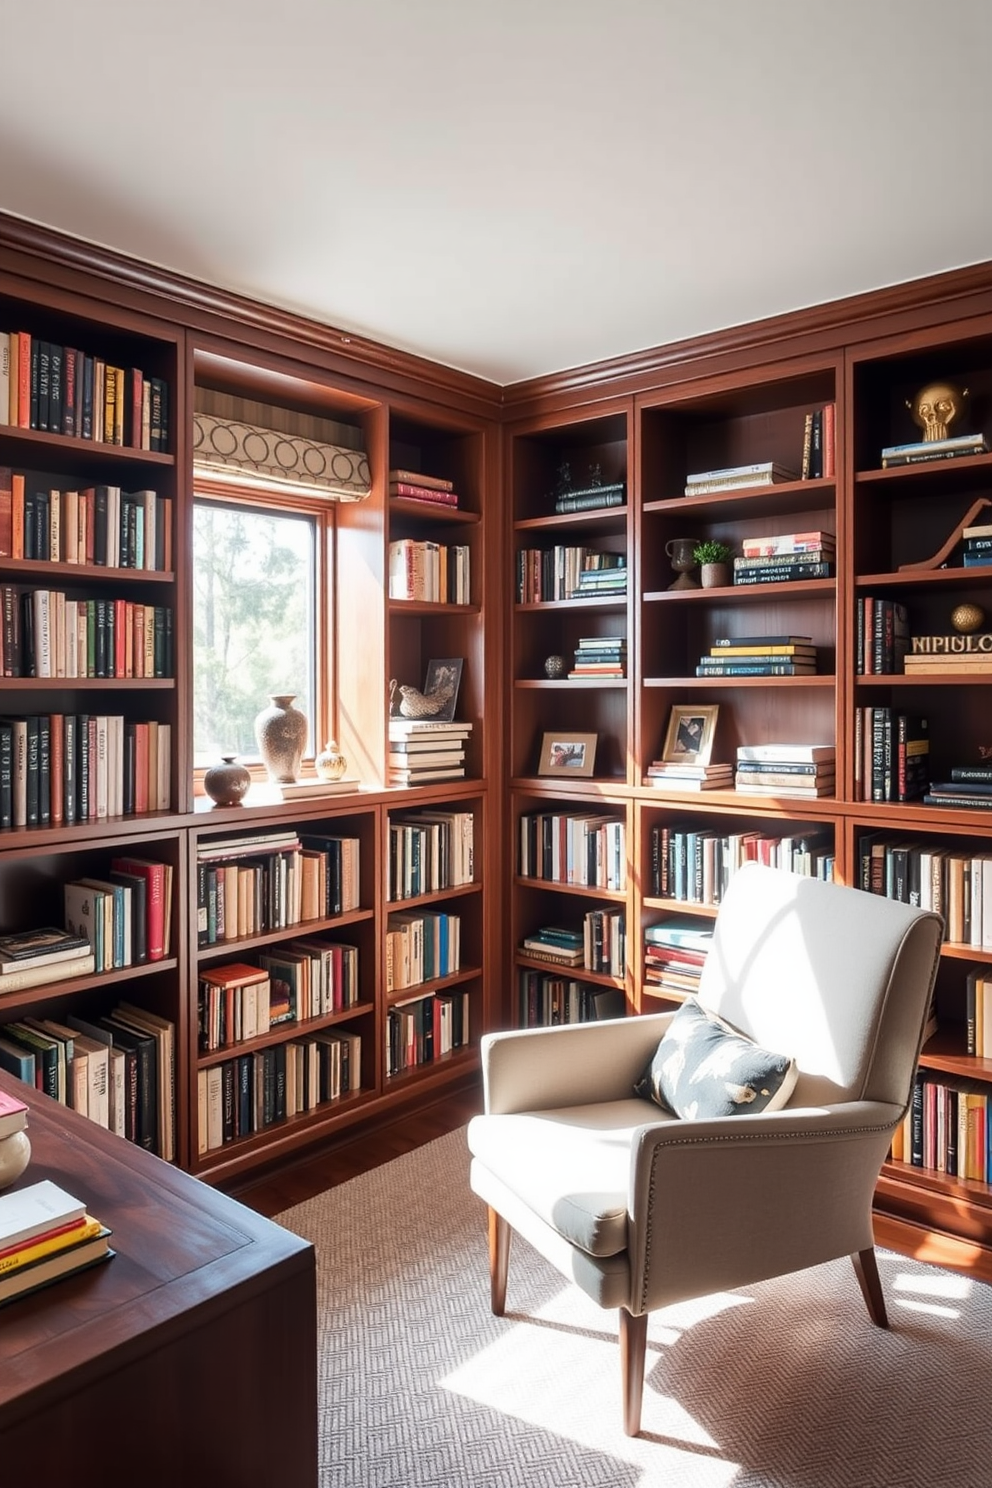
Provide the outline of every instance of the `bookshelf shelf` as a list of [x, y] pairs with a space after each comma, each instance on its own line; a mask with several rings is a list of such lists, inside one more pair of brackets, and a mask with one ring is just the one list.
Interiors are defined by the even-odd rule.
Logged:
[[667, 589], [646, 591], [642, 597], [645, 604], [660, 603], [682, 605], [711, 604], [718, 600], [749, 604], [770, 601], [817, 599], [833, 595], [836, 590], [836, 580], [832, 578], [772, 582], [750, 585], [735, 585], [724, 588], [672, 591]]
[[223, 1045], [217, 1049], [206, 1052], [201, 1051], [196, 1058], [196, 1069], [207, 1069], [226, 1062], [233, 1057], [258, 1051], [280, 1043], [306, 1038], [309, 1034], [351, 1022], [358, 1018], [367, 1018], [374, 1014], [374, 1003], [370, 1001], [357, 1003], [345, 1009], [324, 1015], [275, 1025], [266, 1034], [253, 1038]]

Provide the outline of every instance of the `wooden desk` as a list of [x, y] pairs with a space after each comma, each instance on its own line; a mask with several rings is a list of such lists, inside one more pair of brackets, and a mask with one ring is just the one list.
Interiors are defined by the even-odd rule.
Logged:
[[[116, 1258], [0, 1309], [0, 1482], [4, 1488], [186, 1488], [313, 1488], [317, 1481], [316, 1267], [310, 1244], [36, 1092], [30, 1097], [33, 1159], [14, 1188], [48, 1177], [84, 1201], [92, 1213], [112, 1229]], [[0, 1086], [15, 1092], [24, 1088], [0, 1073]]]

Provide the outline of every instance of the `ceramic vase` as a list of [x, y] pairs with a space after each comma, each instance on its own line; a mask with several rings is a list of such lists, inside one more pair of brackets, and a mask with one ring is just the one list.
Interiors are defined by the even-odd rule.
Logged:
[[701, 583], [702, 588], [728, 587], [731, 583], [731, 572], [730, 565], [725, 562], [702, 564], [700, 569]]
[[277, 783], [292, 783], [296, 781], [307, 740], [308, 724], [305, 714], [292, 706], [296, 695], [272, 695], [270, 707], [262, 710], [255, 719], [255, 734], [261, 756], [270, 780]]
[[344, 776], [347, 766], [347, 759], [339, 750], [336, 741], [330, 740], [316, 757], [315, 764], [316, 772], [319, 778], [329, 781], [340, 780]]
[[235, 755], [224, 755], [220, 763], [212, 766], [205, 771], [203, 782], [205, 792], [215, 804], [222, 806], [237, 806], [242, 804], [243, 798], [251, 785], [251, 777], [247, 768], [241, 764], [237, 763]]
[[11, 1134], [0, 1140], [0, 1191], [17, 1180], [27, 1167], [31, 1156], [31, 1146], [26, 1132], [20, 1131]]

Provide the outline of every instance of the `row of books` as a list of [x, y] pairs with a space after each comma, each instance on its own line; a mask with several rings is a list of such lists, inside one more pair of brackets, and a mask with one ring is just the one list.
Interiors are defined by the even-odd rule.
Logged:
[[621, 910], [591, 910], [584, 916], [582, 932], [559, 926], [543, 926], [525, 937], [519, 948], [524, 957], [552, 962], [621, 977], [625, 970], [625, 916]]
[[982, 965], [971, 968], [967, 974], [965, 987], [965, 1054], [985, 1059], [992, 1054], [992, 968]]
[[818, 529], [801, 532], [760, 536], [742, 541], [742, 554], [733, 560], [733, 581], [735, 585], [752, 585], [766, 583], [825, 578], [831, 576], [836, 562], [836, 540], [834, 535]]
[[389, 491], [391, 496], [436, 505], [457, 508], [460, 502], [452, 481], [400, 468], [389, 470]]
[[583, 546], [557, 545], [549, 549], [522, 549], [517, 552], [517, 573], [516, 594], [519, 604], [545, 603], [603, 594], [620, 595], [626, 593], [627, 579], [626, 554], [594, 549]]
[[910, 648], [910, 631], [908, 610], [903, 602], [865, 595], [858, 598], [856, 613], [856, 672], [866, 675], [898, 673], [902, 671], [904, 661]]
[[360, 906], [360, 840], [343, 836], [298, 836], [294, 829], [280, 830], [199, 842], [197, 849], [197, 940], [199, 947], [234, 941], [357, 910]]
[[650, 989], [657, 995], [681, 1000], [698, 990], [702, 969], [713, 939], [713, 927], [679, 919], [670, 919], [646, 927], [644, 934], [645, 967], [644, 980], [646, 990]]
[[63, 887], [64, 911], [67, 931], [87, 939], [94, 959], [93, 971], [99, 973], [162, 959], [170, 954], [171, 934], [173, 870], [170, 864], [139, 858], [122, 856], [113, 858], [107, 876], [92, 876], [69, 881]]
[[462, 544], [445, 545], [430, 541], [402, 538], [389, 543], [388, 584], [390, 599], [466, 605], [471, 602], [471, 580], [470, 547]]
[[472, 811], [426, 809], [402, 813], [391, 813], [389, 820], [387, 900], [396, 902], [472, 883], [474, 879], [474, 815]]
[[[0, 1306], [88, 1268], [115, 1255], [109, 1244], [111, 1231], [87, 1211], [84, 1203], [48, 1179], [0, 1196]], [[21, 1130], [26, 1123], [27, 1106], [0, 1092], [0, 1123], [10, 1118], [13, 1106], [20, 1106], [24, 1113]]]
[[122, 368], [77, 348], [63, 346], [23, 331], [0, 331], [0, 424], [157, 452], [168, 449], [169, 397], [167, 381], [132, 367]]
[[392, 719], [388, 723], [388, 784], [409, 787], [465, 777], [465, 744], [472, 731], [472, 722]]
[[625, 1016], [625, 1001], [623, 992], [617, 988], [595, 986], [579, 980], [521, 968], [518, 978], [518, 1024], [523, 1027], [541, 1027], [561, 1024], [586, 1022]]
[[626, 830], [624, 821], [602, 813], [553, 811], [522, 814], [519, 824], [519, 870], [522, 877], [560, 883], [622, 891], [626, 888]]
[[944, 917], [946, 941], [992, 951], [992, 857], [915, 841], [910, 838], [891, 838], [880, 832], [861, 834], [857, 844], [858, 886], [864, 890], [939, 913]]
[[902, 670], [909, 675], [988, 674], [992, 669], [992, 631], [968, 634], [934, 634], [913, 636], [902, 661]]
[[171, 726], [153, 721], [135, 722], [119, 716], [43, 714], [0, 720], [0, 829], [79, 824], [169, 809], [171, 797]]
[[893, 1138], [891, 1158], [917, 1167], [926, 1168], [954, 1177], [988, 1183], [992, 1177], [992, 1164], [989, 1147], [992, 1131], [989, 1119], [989, 1094], [987, 1086], [922, 1071], [917, 1074], [909, 1112]]
[[735, 790], [752, 795], [808, 799], [834, 795], [836, 791], [835, 757], [831, 754], [812, 761], [793, 754], [786, 748], [781, 751], [783, 757], [777, 760], [755, 759], [743, 746], [738, 751], [734, 782]]
[[175, 1028], [170, 1020], [124, 1000], [107, 1014], [84, 1018], [67, 1011], [63, 1020], [28, 1017], [5, 1024], [0, 1032], [0, 1067], [111, 1131], [171, 1161], [175, 1160]]
[[0, 584], [0, 661], [4, 678], [170, 678], [174, 672], [173, 610], [169, 607], [136, 603], [125, 599], [74, 599], [61, 590], [33, 589]]
[[580, 638], [575, 651], [573, 668], [569, 673], [569, 678], [623, 678], [626, 674], [627, 650], [626, 638], [621, 635]]
[[805, 876], [832, 880], [835, 857], [830, 830], [803, 831], [779, 835], [753, 830], [723, 833], [705, 825], [686, 827], [658, 823], [651, 828], [649, 843], [650, 892], [653, 896], [712, 906], [719, 905], [734, 874], [747, 862], [756, 862]]
[[394, 912], [388, 916], [385, 943], [385, 982], [388, 993], [454, 975], [460, 968], [460, 916], [446, 913], [422, 911], [418, 912]]
[[925, 718], [901, 712], [897, 708], [866, 706], [855, 709], [854, 720], [854, 799], [878, 803], [905, 802], [925, 796], [930, 783], [930, 747], [928, 723]]
[[818, 409], [805, 413], [800, 475], [800, 479], [833, 478], [836, 472], [835, 445], [836, 404], [831, 402]]
[[255, 964], [240, 962], [201, 969], [198, 981], [198, 1026], [200, 1051], [207, 1052], [265, 1036], [272, 1028], [287, 1022], [300, 1022], [351, 1009], [359, 1002], [358, 951], [357, 946], [320, 940], [295, 939], [271, 952], [260, 953]]
[[984, 523], [965, 527], [962, 532], [961, 550], [963, 567], [985, 566], [992, 563], [992, 524]]
[[702, 655], [696, 669], [696, 676], [737, 676], [812, 675], [817, 673], [817, 649], [810, 636], [770, 635], [749, 637], [716, 639], [708, 652]]
[[118, 486], [105, 484], [64, 489], [41, 483], [45, 477], [0, 466], [0, 557], [151, 571], [170, 571], [172, 566], [172, 500], [149, 488], [127, 493]]
[[392, 1077], [406, 1070], [431, 1063], [457, 1049], [467, 1046], [470, 1040], [470, 994], [466, 991], [433, 994], [396, 1004], [388, 1010], [386, 1022], [385, 1050], [387, 1077]]
[[981, 432], [928, 441], [919, 441], [883, 447], [881, 454], [882, 468], [888, 468], [985, 453], [988, 447], [985, 437]]
[[796, 471], [774, 460], [768, 460], [692, 473], [687, 475], [684, 490], [686, 496], [702, 495], [752, 487], [768, 486], [777, 483], [795, 481], [798, 477]]
[[285, 1041], [197, 1071], [197, 1149], [200, 1156], [357, 1091], [361, 1088], [361, 1035], [344, 1030], [326, 1030], [304, 1039]]

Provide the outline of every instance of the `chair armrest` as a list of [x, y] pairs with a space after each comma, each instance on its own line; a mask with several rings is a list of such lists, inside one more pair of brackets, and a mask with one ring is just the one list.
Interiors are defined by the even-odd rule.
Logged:
[[776, 1113], [647, 1125], [637, 1133], [631, 1157], [629, 1211], [632, 1218], [629, 1241], [635, 1296], [639, 1291], [645, 1311], [682, 1297], [744, 1285], [865, 1249], [872, 1245], [871, 1206], [875, 1183], [903, 1109], [892, 1103], [861, 1101], [811, 1108], [786, 1108]]
[[633, 1084], [644, 1070], [673, 1014], [661, 1014], [489, 1034], [482, 1038], [481, 1051], [486, 1114], [504, 1114], [621, 1099], [633, 1096]]

